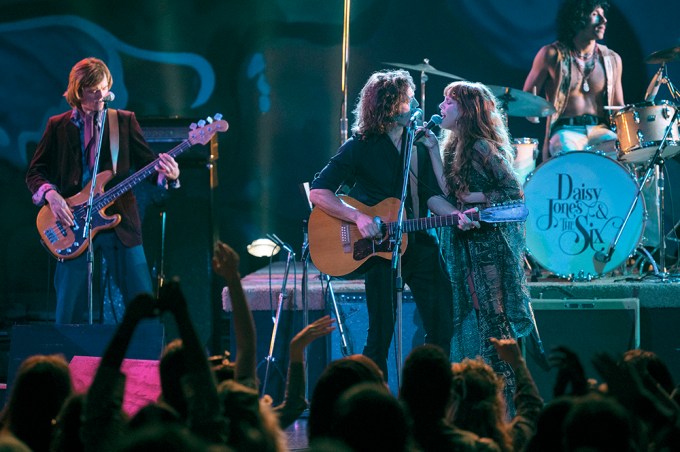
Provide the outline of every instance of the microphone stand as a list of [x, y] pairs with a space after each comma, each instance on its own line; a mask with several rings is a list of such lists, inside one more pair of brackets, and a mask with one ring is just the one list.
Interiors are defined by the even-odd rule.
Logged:
[[[95, 160], [92, 170], [92, 175], [90, 183], [90, 191], [88, 197], [82, 238], [88, 240], [88, 246], [86, 254], [87, 264], [87, 292], [88, 322], [89, 326], [93, 324], [93, 284], [94, 262], [94, 255], [92, 227], [92, 215], [93, 203], [96, 185], [105, 125], [107, 117], [108, 103], [104, 101], [104, 108], [99, 113], [101, 120]], [[89, 157], [85, 156], [86, 161]]]
[[[303, 221], [303, 243], [301, 253], [302, 272], [301, 289], [301, 299], [303, 311], [303, 329], [309, 324], [308, 307], [308, 289], [309, 253], [308, 230], [308, 222], [305, 218]], [[305, 399], [309, 399], [309, 379], [308, 372], [307, 347], [305, 347], [303, 351], [303, 357], [305, 381]]]
[[667, 139], [672, 129], [673, 124], [677, 121], [679, 110], [676, 108], [673, 115], [655, 152], [655, 153], [648, 166], [627, 214], [614, 239], [610, 244], [606, 254], [598, 251], [595, 255], [595, 259], [601, 262], [606, 263], [610, 261], [625, 227], [629, 220], [634, 210], [641, 195], [644, 186], [656, 168], [659, 170], [659, 176], [657, 180], [657, 187], [660, 198], [659, 201], [661, 207], [661, 211], [659, 215], [660, 240], [659, 251], [659, 258], [661, 262], [661, 271], [655, 266], [655, 275], [661, 278], [663, 282], [668, 281], [665, 262], [665, 237], [664, 232], [663, 205], [664, 201], [663, 193], [664, 189], [663, 170], [664, 161], [661, 155], [663, 149], [666, 145]]
[[274, 234], [268, 234], [267, 237], [274, 242], [288, 253], [286, 263], [282, 284], [281, 291], [279, 295], [277, 310], [273, 322], [273, 326], [268, 355], [263, 359], [266, 361], [265, 374], [262, 384], [261, 394], [265, 395], [269, 376], [270, 365], [275, 359], [273, 355], [276, 341], [276, 337], [280, 320], [282, 309], [286, 299], [288, 298], [286, 288], [291, 262], [294, 262], [295, 254], [291, 247], [287, 244], [283, 242]]
[[400, 386], [400, 374], [402, 367], [402, 355], [403, 351], [402, 332], [402, 308], [404, 283], [402, 277], [402, 263], [401, 256], [403, 221], [403, 217], [408, 187], [414, 136], [414, 129], [416, 121], [412, 117], [405, 131], [406, 139], [402, 145], [402, 155], [404, 156], [403, 175], [403, 180], [400, 206], [395, 224], [392, 240], [394, 244], [392, 258], [392, 270], [395, 274], [396, 308], [396, 319], [397, 327], [396, 340], [397, 350], [395, 359], [397, 368], [397, 385]]

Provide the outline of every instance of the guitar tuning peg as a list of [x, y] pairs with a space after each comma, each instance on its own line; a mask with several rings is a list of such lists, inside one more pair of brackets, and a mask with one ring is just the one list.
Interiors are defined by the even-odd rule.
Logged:
[[198, 127], [196, 123], [191, 123], [189, 127], [191, 130], [195, 130]]
[[214, 119], [218, 121], [222, 119], [223, 115], [221, 113], [217, 113], [214, 115]]
[[208, 124], [212, 124], [213, 122], [213, 118], [209, 116], [206, 119], [206, 120]]
[[198, 126], [200, 127], [204, 127], [206, 123], [206, 121], [204, 120], [199, 120], [198, 122]]

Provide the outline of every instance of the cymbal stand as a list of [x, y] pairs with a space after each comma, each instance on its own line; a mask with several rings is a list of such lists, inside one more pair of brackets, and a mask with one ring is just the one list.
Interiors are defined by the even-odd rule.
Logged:
[[654, 267], [655, 271], [654, 275], [660, 278], [662, 282], [669, 282], [668, 273], [666, 272], [665, 259], [665, 250], [664, 221], [663, 217], [664, 211], [664, 181], [663, 172], [664, 161], [661, 155], [662, 151], [666, 145], [667, 140], [672, 128], [673, 124], [677, 122], [679, 110], [675, 109], [674, 113], [656, 150], [646, 170], [643, 178], [639, 184], [637, 192], [631, 204], [630, 208], [615, 237], [608, 247], [606, 254], [600, 251], [596, 252], [594, 258], [598, 261], [606, 263], [610, 261], [623, 232], [641, 196], [643, 188], [654, 171], [657, 170], [659, 175], [657, 179], [657, 192], [660, 209], [659, 218], [660, 238], [659, 253], [660, 267]]
[[[429, 77], [423, 68], [420, 74], [420, 78], [421, 100], [421, 107], [424, 113], [425, 112], [426, 92], [426, 85], [429, 79]], [[423, 61], [425, 65], [429, 65], [429, 59], [424, 57]]]

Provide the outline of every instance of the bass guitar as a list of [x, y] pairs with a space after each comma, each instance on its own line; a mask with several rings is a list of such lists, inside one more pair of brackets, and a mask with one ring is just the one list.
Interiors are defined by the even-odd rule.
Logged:
[[[104, 187], [113, 177], [113, 173], [109, 170], [98, 173], [92, 203], [91, 228], [91, 238], [85, 231], [86, 214], [91, 182], [77, 194], [65, 200], [72, 210], [74, 217], [74, 225], [69, 227], [56, 219], [48, 205], [43, 206], [39, 211], [36, 222], [38, 231], [42, 241], [50, 253], [59, 259], [73, 259], [79, 256], [87, 249], [90, 240], [99, 231], [112, 228], [119, 224], [121, 218], [119, 214], [111, 215], [106, 215], [105, 211], [115, 200], [154, 173], [158, 158], [119, 183], [104, 193]], [[166, 153], [175, 158], [196, 144], [207, 144], [217, 132], [225, 132], [229, 126], [220, 113], [216, 114], [214, 119], [210, 118], [191, 125], [188, 138]]]
[[[363, 238], [356, 225], [329, 215], [317, 207], [313, 209], [308, 222], [309, 234], [308, 238], [310, 254], [314, 265], [322, 272], [331, 276], [343, 276], [355, 271], [372, 256], [391, 259], [395, 243], [393, 238], [397, 225], [396, 221], [401, 200], [394, 198], [388, 198], [373, 206], [368, 206], [348, 196], [339, 196], [343, 202], [368, 215], [379, 218], [383, 236], [380, 240]], [[521, 222], [525, 220], [529, 212], [524, 204], [520, 202], [489, 207], [468, 215], [472, 220], [486, 223]], [[404, 219], [402, 223], [403, 234], [401, 252], [405, 252], [407, 245], [407, 233], [426, 229], [457, 225], [459, 216], [452, 214], [443, 216], [434, 216], [416, 219]]]

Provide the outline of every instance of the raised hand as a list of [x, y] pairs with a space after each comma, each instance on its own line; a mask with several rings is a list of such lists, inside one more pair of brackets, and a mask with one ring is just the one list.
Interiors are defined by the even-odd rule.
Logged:
[[158, 305], [155, 299], [150, 294], [140, 294], [135, 297], [128, 305], [125, 310], [125, 319], [137, 322], [144, 318], [149, 318], [157, 316], [159, 312]]
[[230, 246], [220, 241], [218, 241], [215, 245], [212, 261], [214, 271], [228, 282], [240, 279], [239, 270], [240, 257]]
[[500, 359], [508, 363], [511, 367], [515, 368], [522, 362], [522, 353], [515, 339], [498, 339], [493, 337], [488, 340], [493, 344]]
[[167, 311], [175, 315], [183, 315], [187, 309], [187, 304], [183, 293], [181, 290], [179, 282], [176, 278], [167, 282], [160, 288], [157, 307], [161, 313]]
[[551, 367], [557, 368], [558, 372], [552, 394], [556, 397], [566, 394], [567, 387], [571, 384], [572, 394], [577, 395], [582, 395], [588, 393], [588, 384], [583, 367], [576, 353], [564, 346], [558, 346], [553, 349], [548, 359]]
[[310, 343], [319, 338], [330, 334], [335, 328], [334, 324], [336, 320], [327, 315], [313, 322], [301, 330], [290, 342], [290, 350], [291, 360], [295, 360], [296, 357], [302, 360], [302, 355], [303, 351]]

